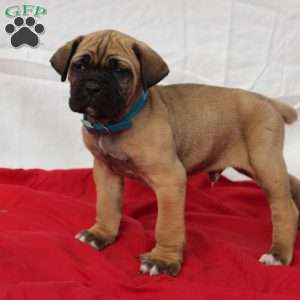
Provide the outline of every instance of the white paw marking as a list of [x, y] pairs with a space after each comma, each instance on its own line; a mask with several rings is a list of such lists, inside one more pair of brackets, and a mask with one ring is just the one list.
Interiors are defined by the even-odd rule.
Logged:
[[149, 274], [150, 276], [154, 276], [159, 275], [159, 271], [157, 266], [155, 265], [150, 269]]
[[148, 272], [149, 271], [149, 267], [145, 264], [141, 264], [140, 268], [140, 272], [144, 274]]
[[98, 249], [98, 247], [93, 239], [91, 242], [88, 242], [89, 245], [96, 249]]
[[160, 274], [159, 269], [156, 265], [154, 265], [151, 267], [144, 263], [143, 262], [140, 266], [140, 267], [139, 271], [144, 274], [149, 273], [150, 276], [155, 276]]
[[81, 235], [82, 234], [78, 233], [75, 235], [75, 239], [79, 239]]
[[278, 266], [282, 265], [281, 261], [277, 259], [271, 254], [265, 254], [260, 257], [259, 262], [263, 263], [264, 264], [272, 266], [272, 265], [274, 266]]
[[88, 241], [86, 239], [85, 235], [84, 235], [80, 233], [79, 233], [75, 235], [75, 238], [84, 243], [85, 243], [98, 250], [99, 249], [95, 241], [94, 240]]
[[83, 235], [79, 235], [77, 238], [78, 240], [82, 242], [86, 242], [85, 236]]
[[79, 240], [79, 241], [90, 244], [90, 243], [87, 242], [86, 239], [86, 238], [83, 234], [79, 233], [75, 235], [75, 239]]

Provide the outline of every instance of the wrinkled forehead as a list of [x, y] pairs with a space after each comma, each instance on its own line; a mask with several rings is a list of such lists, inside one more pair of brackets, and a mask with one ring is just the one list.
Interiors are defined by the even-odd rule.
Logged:
[[97, 65], [104, 64], [108, 59], [113, 57], [133, 63], [136, 60], [133, 48], [135, 41], [134, 39], [124, 34], [114, 31], [99, 31], [86, 35], [81, 42], [73, 58], [73, 62], [84, 55], [88, 54], [92, 59], [93, 63]]

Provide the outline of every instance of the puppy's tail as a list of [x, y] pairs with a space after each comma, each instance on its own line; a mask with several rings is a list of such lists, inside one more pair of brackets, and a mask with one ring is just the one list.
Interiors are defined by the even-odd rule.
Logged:
[[281, 115], [285, 123], [290, 124], [294, 123], [297, 120], [298, 116], [297, 110], [291, 106], [287, 104], [269, 98], [268, 100], [271, 104]]

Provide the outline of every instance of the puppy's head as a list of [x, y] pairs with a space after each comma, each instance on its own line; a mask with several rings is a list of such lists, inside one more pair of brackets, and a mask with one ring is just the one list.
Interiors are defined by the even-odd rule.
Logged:
[[62, 82], [68, 77], [71, 85], [69, 105], [72, 111], [82, 113], [87, 113], [89, 118], [108, 121], [117, 119], [129, 109], [142, 92], [160, 81], [168, 74], [169, 70], [167, 65], [159, 55], [147, 45], [117, 31], [99, 31], [85, 36], [81, 36], [67, 43], [55, 52], [50, 61], [55, 70], [61, 75]]

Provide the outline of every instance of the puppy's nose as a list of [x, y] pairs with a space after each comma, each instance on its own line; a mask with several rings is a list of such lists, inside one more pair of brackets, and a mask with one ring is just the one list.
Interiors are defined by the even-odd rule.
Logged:
[[95, 94], [95, 93], [99, 92], [100, 88], [100, 86], [97, 82], [93, 81], [87, 81], [85, 84], [85, 88], [87, 92], [91, 95]]

